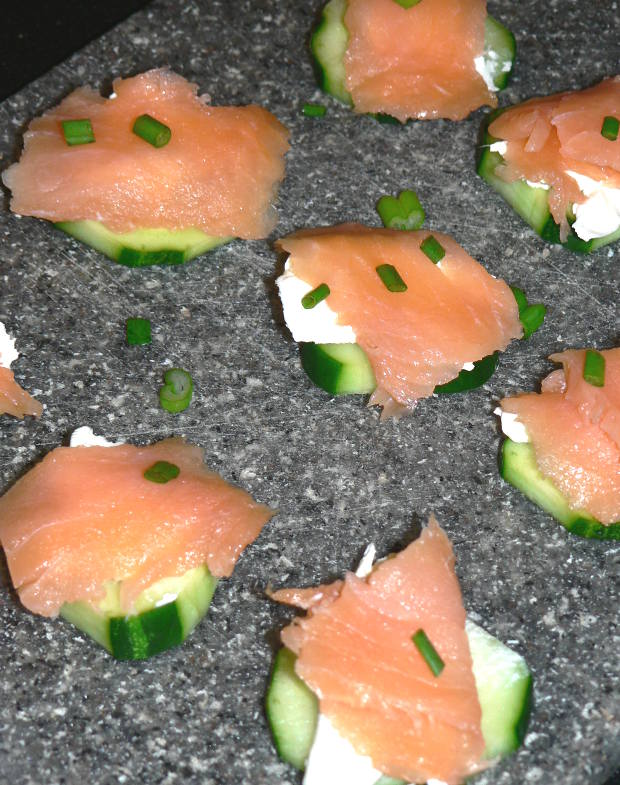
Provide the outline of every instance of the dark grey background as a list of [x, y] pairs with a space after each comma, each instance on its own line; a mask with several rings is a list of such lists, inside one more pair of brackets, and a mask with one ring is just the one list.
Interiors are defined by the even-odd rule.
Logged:
[[[0, 781], [13, 783], [207, 783], [300, 783], [300, 775], [276, 759], [264, 716], [263, 699], [278, 631], [292, 613], [265, 600], [265, 585], [309, 585], [334, 578], [355, 564], [371, 539], [381, 555], [407, 544], [433, 511], [453, 539], [465, 603], [473, 618], [526, 656], [536, 679], [536, 706], [524, 748], [476, 781], [483, 785], [601, 785], [620, 764], [618, 716], [618, 545], [574, 538], [498, 478], [499, 433], [492, 410], [501, 396], [533, 388], [552, 367], [545, 356], [571, 346], [609, 347], [618, 342], [618, 245], [585, 257], [542, 243], [474, 173], [474, 150], [483, 110], [461, 123], [442, 121], [393, 127], [354, 115], [317, 91], [305, 43], [317, 9], [294, 1], [184, 3], [159, 0], [0, 105], [0, 166], [14, 160], [27, 121], [84, 82], [109, 89], [112, 78], [167, 64], [199, 84], [218, 104], [260, 102], [292, 130], [278, 229], [267, 242], [235, 242], [178, 269], [125, 270], [35, 219], [0, 213], [0, 317], [18, 340], [17, 379], [46, 406], [37, 422], [0, 419], [0, 487], [5, 488], [81, 423], [111, 437], [145, 443], [178, 433], [205, 447], [207, 464], [279, 511], [217, 592], [209, 615], [184, 646], [142, 664], [117, 663], [66, 623], [32, 616], [16, 601], [6, 574], [0, 594], [0, 645], [3, 693], [0, 703]], [[375, 200], [406, 187], [417, 189], [432, 228], [450, 233], [491, 270], [550, 306], [546, 326], [528, 342], [511, 345], [486, 388], [461, 396], [425, 399], [410, 418], [382, 423], [361, 397], [334, 399], [311, 386], [300, 367], [296, 347], [283, 327], [273, 283], [281, 264], [271, 246], [274, 238], [302, 226], [356, 220], [376, 225]], [[514, 78], [501, 103], [564, 89], [584, 87], [620, 70], [617, 2], [502, 2], [490, 3], [490, 11], [514, 31], [520, 48]], [[156, 400], [163, 371], [170, 363], [190, 369], [197, 387], [192, 407], [178, 416], [163, 413]], [[137, 314], [152, 319], [154, 341], [147, 348], [125, 347], [124, 320]], [[301, 105], [316, 99], [330, 108], [322, 121], [301, 117]]]

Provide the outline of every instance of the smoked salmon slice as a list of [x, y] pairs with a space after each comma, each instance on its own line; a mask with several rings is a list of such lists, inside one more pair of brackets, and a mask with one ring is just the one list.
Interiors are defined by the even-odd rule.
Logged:
[[604, 360], [604, 376], [594, 385], [584, 378], [589, 376], [585, 365], [588, 350], [569, 350], [551, 355], [550, 359], [563, 365], [563, 369], [552, 372], [542, 383], [541, 393], [525, 393], [501, 400], [501, 410], [515, 415], [519, 423], [524, 426], [529, 444], [533, 450], [537, 468], [562, 494], [571, 510], [586, 513], [602, 524], [618, 529], [620, 520], [620, 347], [593, 353]]
[[[456, 378], [465, 365], [504, 349], [511, 341], [524, 335], [517, 304], [509, 285], [491, 275], [449, 236], [435, 232], [376, 229], [356, 224], [345, 224], [340, 226], [300, 231], [278, 241], [277, 247], [289, 254], [286, 274], [278, 280], [286, 319], [295, 337], [295, 320], [299, 312], [306, 318], [297, 300], [289, 301], [285, 291], [287, 275], [302, 281], [311, 289], [326, 285], [328, 293], [324, 301], [339, 327], [351, 329], [351, 338], [366, 354], [376, 378], [376, 387], [370, 402], [388, 407], [386, 411], [412, 409], [418, 399], [431, 395], [437, 386]], [[392, 292], [379, 276], [379, 268], [393, 267], [405, 286]], [[439, 247], [445, 254], [436, 263], [428, 256], [427, 247]], [[339, 343], [337, 337], [333, 342], [323, 338], [319, 343]], [[298, 309], [289, 312], [289, 302]]]
[[[148, 446], [119, 445], [110, 447], [58, 447], [0, 497], [0, 540], [6, 555], [12, 580], [23, 604], [34, 613], [55, 617], [65, 603], [84, 601], [94, 606], [104, 597], [106, 582], [120, 582], [120, 611], [130, 614], [135, 599], [148, 587], [165, 578], [177, 577], [205, 564], [213, 577], [228, 577], [244, 548], [255, 539], [274, 512], [205, 467], [202, 450], [177, 437]], [[167, 482], [147, 480], [144, 472], [160, 461], [178, 467], [178, 477]]]
[[0, 321], [0, 414], [8, 414], [21, 420], [28, 415], [38, 417], [42, 414], [43, 406], [21, 387], [15, 380], [13, 373], [10, 369], [11, 364], [20, 355], [15, 348], [15, 341], [9, 336], [3, 323]]
[[[320, 713], [328, 718], [339, 734], [349, 741], [360, 755], [370, 756], [374, 767], [388, 776], [419, 784], [433, 778], [454, 785], [489, 764], [482, 761], [485, 745], [481, 728], [481, 711], [465, 627], [466, 617], [458, 581], [454, 571], [454, 556], [450, 542], [433, 517], [421, 536], [403, 551], [377, 564], [368, 577], [362, 579], [351, 573], [331, 587], [320, 587], [313, 602], [309, 591], [281, 590], [270, 593], [273, 599], [309, 609], [306, 616], [295, 619], [280, 635], [285, 646], [297, 655], [294, 671], [318, 697]], [[411, 638], [421, 628], [443, 661], [444, 669], [436, 677]]]
[[[271, 202], [284, 175], [284, 155], [288, 149], [288, 130], [268, 111], [258, 106], [232, 107], [210, 106], [208, 96], [198, 96], [198, 87], [168, 69], [158, 69], [114, 82], [114, 98], [104, 98], [89, 87], [78, 88], [54, 108], [32, 121], [24, 137], [24, 150], [19, 162], [6, 169], [2, 180], [12, 192], [11, 209], [18, 214], [37, 216], [55, 222], [97, 221], [116, 234], [144, 229], [199, 230], [212, 237], [266, 238], [276, 224], [276, 214]], [[170, 141], [163, 147], [154, 147], [131, 131], [136, 119], [145, 114], [170, 127]], [[70, 147], [63, 136], [62, 121], [89, 118], [95, 142]]]

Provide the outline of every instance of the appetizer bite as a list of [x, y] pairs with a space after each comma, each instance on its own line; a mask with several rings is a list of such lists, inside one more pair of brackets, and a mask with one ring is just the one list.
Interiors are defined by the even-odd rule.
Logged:
[[506, 437], [501, 453], [501, 473], [504, 478], [555, 518], [570, 531], [583, 537], [620, 540], [620, 348], [598, 351], [590, 349], [569, 350], [551, 355], [550, 359], [564, 367], [553, 372], [543, 380], [540, 393], [523, 393], [517, 396], [503, 399], [496, 412], [501, 418], [502, 429]]
[[513, 751], [522, 743], [530, 711], [532, 678], [523, 658], [466, 618], [450, 541], [433, 517], [421, 536], [404, 550], [372, 565], [374, 549], [368, 549], [356, 573], [347, 573], [344, 580], [310, 589], [285, 589], [269, 593], [272, 599], [306, 610], [308, 615], [296, 619], [280, 633], [284, 646], [277, 655], [266, 702], [267, 713], [279, 755], [294, 766], [305, 769], [304, 785], [338, 781], [348, 785], [375, 785], [385, 775], [393, 785], [435, 781], [455, 785]]
[[449, 236], [437, 232], [376, 229], [356, 224], [345, 224], [340, 226], [300, 231], [278, 241], [277, 246], [289, 254], [283, 275], [277, 280], [286, 322], [295, 340], [301, 343], [301, 363], [313, 382], [331, 394], [372, 393], [369, 404], [382, 406], [384, 416], [401, 414], [413, 408], [418, 400], [436, 393], [452, 393], [480, 386], [491, 376], [497, 364], [498, 352], [505, 349], [511, 340], [523, 337], [539, 326], [544, 316], [544, 306], [529, 306], [522, 292], [493, 277]]
[[284, 155], [288, 149], [288, 130], [270, 113], [259, 106], [211, 107], [208, 96], [198, 96], [198, 87], [169, 70], [160, 69], [114, 82], [114, 92], [107, 100], [88, 87], [77, 89], [54, 108], [32, 121], [25, 135], [21, 160], [4, 171], [3, 182], [12, 192], [11, 209], [18, 214], [42, 217], [123, 265], [179, 264], [234, 238], [254, 239], [267, 237], [277, 223], [272, 203], [284, 174]]
[[593, 88], [532, 99], [492, 115], [489, 119], [479, 153], [478, 172], [542, 238], [580, 252], [589, 252], [620, 238], [620, 141], [618, 137], [620, 122], [620, 75], [604, 80]]
[[496, 92], [506, 86], [515, 55], [515, 39], [509, 31], [486, 13], [486, 0], [330, 0], [324, 8], [321, 19], [311, 39], [311, 49], [319, 71], [321, 88], [350, 106], [357, 112], [377, 114], [379, 120], [386, 116], [400, 120], [447, 118], [454, 120], [462, 119], [482, 105], [497, 106]]
[[18, 358], [19, 354], [15, 347], [15, 341], [7, 332], [4, 324], [0, 321], [0, 414], [8, 414], [21, 420], [28, 414], [39, 418], [43, 409], [42, 405], [31, 396], [15, 381], [13, 373], [10, 369], [11, 364]]
[[203, 450], [175, 437], [144, 447], [108, 443], [85, 428], [74, 432], [71, 447], [57, 447], [0, 498], [0, 539], [15, 588], [26, 609], [45, 616], [63, 616], [119, 659], [143, 659], [181, 643], [206, 614], [219, 577], [229, 577], [244, 548], [255, 539], [274, 512], [204, 467]]

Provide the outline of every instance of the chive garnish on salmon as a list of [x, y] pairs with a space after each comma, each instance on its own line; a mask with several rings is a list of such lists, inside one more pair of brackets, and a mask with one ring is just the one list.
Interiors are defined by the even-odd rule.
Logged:
[[446, 665], [436, 650], [423, 629], [420, 628], [412, 637], [412, 641], [427, 664], [429, 668], [435, 676], [439, 676]]

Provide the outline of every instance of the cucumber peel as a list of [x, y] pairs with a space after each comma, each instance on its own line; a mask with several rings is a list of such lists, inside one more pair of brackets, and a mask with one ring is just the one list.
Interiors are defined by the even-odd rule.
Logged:
[[[347, 9], [347, 0], [329, 0], [323, 8], [320, 19], [311, 36], [310, 48], [318, 76], [319, 85], [324, 92], [332, 95], [346, 105], [353, 106], [353, 99], [347, 88], [344, 61], [350, 35], [343, 20]], [[500, 90], [507, 86], [516, 54], [516, 42], [513, 34], [493, 17], [487, 15], [485, 22], [485, 31], [483, 55], [486, 68], [491, 74], [496, 88]], [[401, 125], [400, 121], [389, 114], [379, 112], [369, 114], [380, 122]]]
[[178, 577], [164, 578], [142, 592], [137, 599], [132, 614], [125, 614], [120, 605], [120, 581], [109, 581], [106, 586], [106, 595], [97, 607], [85, 601], [66, 603], [60, 608], [60, 615], [105, 648], [114, 657], [121, 660], [133, 660], [144, 659], [182, 643], [206, 614], [217, 584], [217, 578], [211, 575], [207, 567], [204, 565], [193, 569]]
[[[584, 241], [570, 228], [567, 238], [562, 242], [560, 238], [560, 228], [551, 214], [548, 204], [548, 190], [531, 186], [523, 179], [507, 182], [498, 177], [495, 173], [496, 168], [505, 162], [501, 154], [490, 150], [492, 144], [501, 140], [488, 133], [488, 127], [505, 109], [492, 112], [484, 124], [482, 141], [478, 149], [477, 172], [517, 213], [543, 239], [554, 244], [560, 244], [572, 251], [580, 253], [590, 253], [620, 238], [620, 228], [605, 236]], [[574, 223], [574, 216], [568, 216], [569, 224]]]
[[529, 443], [518, 443], [507, 438], [502, 445], [500, 459], [500, 473], [502, 478], [521, 491], [528, 498], [550, 514], [570, 532], [585, 538], [607, 540], [620, 540], [620, 521], [605, 525], [584, 511], [574, 510], [570, 508], [566, 499], [553, 482], [542, 474], [538, 467], [533, 446]]
[[[493, 759], [511, 754], [522, 744], [532, 706], [532, 677], [524, 659], [497, 639], [467, 619], [465, 630], [468, 638], [472, 659], [474, 676], [482, 713], [481, 728], [485, 744], [484, 759]], [[277, 751], [281, 759], [299, 769], [303, 769], [314, 740], [319, 711], [317, 697], [294, 671], [296, 656], [288, 648], [281, 648], [276, 656], [266, 699], [266, 711]], [[375, 785], [400, 785], [401, 781], [384, 775]]]
[[229, 237], [213, 237], [196, 228], [177, 230], [158, 228], [140, 229], [125, 233], [115, 233], [99, 222], [91, 220], [70, 222], [59, 222], [54, 224], [57, 228], [101, 252], [117, 263], [130, 267], [139, 267], [155, 265], [172, 265], [181, 264], [233, 239]]

